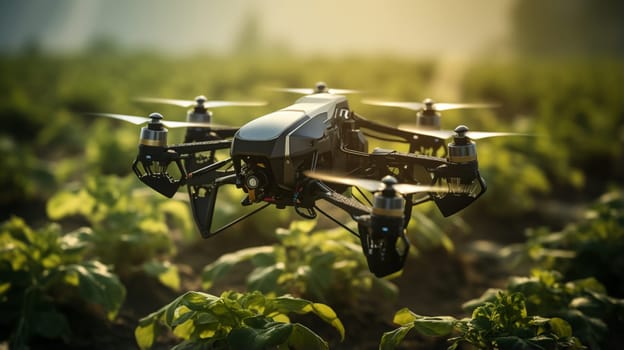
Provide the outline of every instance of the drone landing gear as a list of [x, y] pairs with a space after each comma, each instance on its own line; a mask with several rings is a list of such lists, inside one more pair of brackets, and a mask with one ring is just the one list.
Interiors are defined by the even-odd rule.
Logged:
[[314, 208], [304, 208], [296, 206], [295, 207], [295, 212], [302, 217], [306, 219], [314, 219], [318, 216], [317, 215]]
[[194, 218], [201, 235], [204, 239], [209, 238], [248, 218], [271, 205], [271, 203], [266, 203], [250, 212], [237, 218], [222, 226], [216, 230], [212, 231], [212, 223], [214, 216], [214, 211], [219, 187], [226, 184], [230, 184], [227, 181], [231, 175], [216, 180], [214, 185], [209, 188], [202, 188], [198, 190], [196, 187], [188, 186], [189, 190], [189, 196], [191, 199], [191, 206]]
[[[239, 222], [253, 215], [269, 206], [272, 203], [266, 203], [250, 212], [237, 218], [212, 232], [212, 225], [217, 198], [219, 188], [224, 185], [236, 185], [236, 180], [237, 176], [233, 171], [223, 170], [220, 171], [216, 169], [227, 167], [231, 163], [231, 159], [229, 158], [222, 161], [216, 162], [190, 173], [187, 179], [187, 185], [193, 216], [202, 238], [209, 238], [225, 230]], [[211, 185], [202, 185], [207, 182], [211, 182]]]

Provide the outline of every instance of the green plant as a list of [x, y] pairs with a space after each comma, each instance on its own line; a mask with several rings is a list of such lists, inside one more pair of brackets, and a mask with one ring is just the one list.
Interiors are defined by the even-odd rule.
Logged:
[[529, 316], [525, 304], [525, 297], [520, 293], [497, 292], [494, 300], [486, 302], [475, 309], [472, 313], [472, 317], [460, 320], [450, 316], [430, 317], [418, 315], [405, 308], [398, 311], [394, 317], [394, 322], [401, 327], [383, 334], [379, 349], [393, 349], [401, 343], [406, 335], [413, 329], [425, 336], [449, 336], [455, 331], [460, 335], [447, 339], [452, 343], [448, 349], [456, 349], [462, 343], [468, 343], [480, 349], [579, 349], [584, 348], [579, 340], [573, 336], [571, 327], [565, 320], [558, 318], [547, 318], [539, 316]]
[[39, 230], [33, 230], [21, 219], [15, 217], [0, 226], [0, 312], [2, 316], [0, 323], [9, 334], [1, 334], [2, 339], [8, 336], [12, 347], [19, 349], [25, 347], [32, 337], [61, 338], [67, 340], [71, 330], [68, 318], [63, 312], [63, 308], [70, 307], [80, 310], [84, 303], [99, 306], [109, 320], [114, 319], [125, 297], [125, 288], [107, 266], [98, 261], [83, 261], [85, 250], [88, 243], [85, 237], [92, 234], [87, 228], [65, 234], [61, 232], [58, 225], [50, 225]]
[[527, 230], [527, 242], [509, 247], [506, 252], [515, 260], [515, 264], [526, 263], [532, 264], [546, 270], [555, 269], [561, 272], [566, 280], [594, 277], [606, 287], [609, 295], [624, 297], [624, 257], [621, 253], [624, 249], [624, 191], [619, 190], [606, 193], [602, 196], [586, 210], [582, 219], [577, 222], [570, 223], [562, 230], [558, 232], [553, 232], [546, 228], [533, 229]]
[[412, 213], [412, 218], [409, 223], [407, 233], [411, 248], [410, 252], [416, 255], [433, 249], [442, 248], [451, 254], [455, 249], [453, 241], [447, 233], [451, 231], [466, 233], [469, 229], [467, 224], [460, 216], [456, 216], [445, 218], [432, 203], [426, 203], [418, 206]]
[[288, 313], [301, 314], [313, 313], [340, 332], [340, 338], [344, 339], [344, 328], [340, 320], [332, 309], [326, 305], [288, 296], [270, 297], [259, 292], [239, 293], [229, 291], [222, 293], [219, 297], [209, 294], [191, 291], [182, 295], [157, 311], [140, 320], [135, 332], [137, 342], [141, 349], [147, 349], [151, 347], [160, 333], [162, 324], [172, 330], [174, 335], [185, 340], [172, 349], [265, 349], [269, 348], [288, 349], [327, 349], [328, 345], [322, 338], [311, 330], [299, 323], [290, 323]]
[[[564, 282], [561, 274], [555, 271], [534, 270], [531, 277], [511, 277], [505, 291], [507, 293], [521, 293], [525, 299], [526, 309], [532, 314], [564, 319], [574, 328], [574, 336], [593, 349], [607, 348], [608, 330], [620, 328], [624, 325], [622, 317], [624, 313], [624, 299], [618, 299], [610, 297], [606, 294], [605, 288], [594, 278], [588, 278], [580, 280]], [[496, 299], [501, 290], [497, 289], [489, 289], [480, 298], [466, 302], [462, 307], [469, 311]]]
[[92, 227], [94, 233], [90, 238], [93, 243], [91, 253], [106, 263], [113, 265], [116, 272], [123, 280], [136, 271], [142, 271], [155, 276], [164, 284], [178, 290], [180, 282], [176, 266], [168, 261], [169, 257], [174, 255], [176, 250], [173, 240], [174, 233], [167, 224], [167, 219], [173, 221], [172, 226], [179, 228], [178, 235], [190, 236], [192, 222], [187, 205], [181, 202], [154, 196], [135, 179], [131, 177], [121, 178], [110, 176], [97, 176], [88, 178], [84, 186], [62, 191], [53, 196], [48, 202], [47, 209], [49, 217], [54, 220], [74, 218], [78, 217], [88, 221]]
[[308, 296], [317, 300], [334, 304], [347, 304], [356, 302], [363, 292], [368, 292], [374, 286], [381, 288], [388, 295], [393, 296], [397, 293], [396, 286], [387, 280], [375, 278], [369, 271], [360, 246], [350, 234], [342, 229], [312, 232], [316, 221], [296, 221], [291, 223], [289, 229], [277, 229], [277, 235], [279, 242], [273, 245], [248, 248], [224, 255], [204, 268], [202, 275], [204, 289], [208, 289], [235, 265], [249, 260], [255, 266], [247, 278], [247, 290], [258, 290], [264, 292], [288, 293], [297, 296]]

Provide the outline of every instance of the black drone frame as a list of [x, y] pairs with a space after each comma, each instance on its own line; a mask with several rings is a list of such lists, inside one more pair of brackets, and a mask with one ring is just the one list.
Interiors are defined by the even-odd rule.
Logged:
[[[445, 217], [466, 207], [485, 192], [487, 186], [479, 173], [476, 157], [465, 161], [454, 161], [443, 139], [398, 129], [370, 121], [350, 110], [339, 122], [340, 134], [340, 152], [350, 165], [348, 176], [377, 180], [390, 174], [400, 182], [465, 187], [472, 183], [474, 188], [470, 194], [463, 189], [442, 194], [430, 193], [426, 195], [398, 194], [392, 188], [393, 181], [384, 181], [385, 187], [370, 200], [355, 185], [361, 196], [342, 195], [345, 185], [334, 185], [299, 173], [300, 182], [292, 198], [276, 198], [266, 200], [253, 210], [214, 230], [212, 226], [219, 188], [225, 185], [243, 187], [237, 172], [240, 166], [231, 157], [223, 160], [216, 160], [216, 151], [230, 149], [232, 142], [228, 138], [233, 136], [237, 129], [213, 131], [208, 131], [204, 128], [188, 128], [185, 143], [175, 145], [140, 143], [138, 155], [132, 168], [140, 180], [153, 189], [168, 197], [172, 197], [182, 185], [187, 185], [194, 220], [203, 238], [212, 237], [273, 204], [280, 209], [292, 205], [298, 214], [307, 219], [316, 218], [316, 210], [359, 238], [368, 261], [370, 270], [378, 276], [384, 276], [399, 270], [403, 267], [409, 246], [405, 233], [413, 206], [433, 200]], [[385, 141], [405, 143], [409, 145], [408, 153], [378, 148], [369, 153], [361, 146], [363, 135]], [[357, 232], [317, 206], [316, 201], [323, 199], [348, 213], [358, 226]], [[177, 179], [168, 174], [169, 164], [175, 164], [180, 175]], [[456, 147], [469, 146], [470, 141], [458, 138]], [[240, 203], [244, 206], [253, 205], [254, 201], [247, 197]], [[384, 208], [384, 203], [398, 203], [396, 207]], [[197, 142], [193, 139], [209, 140]]]

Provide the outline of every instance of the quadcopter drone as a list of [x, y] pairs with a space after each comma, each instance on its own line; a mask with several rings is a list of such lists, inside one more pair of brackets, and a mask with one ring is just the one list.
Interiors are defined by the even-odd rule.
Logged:
[[[485, 107], [477, 104], [437, 104], [428, 99], [422, 103], [364, 100], [369, 104], [406, 108], [418, 111], [416, 126], [393, 127], [367, 119], [351, 110], [346, 95], [354, 90], [329, 89], [325, 83], [318, 83], [314, 89], [285, 89], [292, 92], [305, 94], [291, 105], [252, 120], [241, 127], [231, 127], [212, 124], [212, 107], [261, 105], [256, 102], [209, 101], [201, 95], [195, 101], [143, 98], [144, 102], [167, 103], [189, 108], [186, 122], [165, 121], [160, 113], [151, 113], [148, 118], [115, 114], [98, 114], [139, 124], [148, 123], [141, 129], [137, 156], [132, 165], [134, 172], [143, 183], [165, 196], [172, 197], [182, 185], [186, 185], [195, 222], [203, 238], [209, 238], [269, 206], [280, 208], [292, 207], [296, 213], [307, 219], [314, 219], [319, 212], [359, 238], [370, 270], [378, 277], [389, 275], [403, 269], [409, 247], [406, 232], [413, 206], [432, 200], [444, 216], [452, 215], [471, 204], [486, 191], [486, 184], [479, 172], [475, 139], [511, 134], [503, 133], [471, 132], [466, 126], [460, 125], [452, 131], [440, 130], [440, 111], [451, 109]], [[245, 194], [240, 205], [254, 209], [221, 227], [213, 229], [212, 225], [219, 192], [225, 186], [234, 186]], [[322, 199], [345, 212], [357, 223], [357, 232], [317, 205]], [[168, 127], [187, 127], [184, 143], [171, 145], [167, 143]], [[407, 151], [378, 148], [369, 151], [368, 138], [406, 145]], [[218, 160], [216, 151], [228, 149], [229, 158]]]

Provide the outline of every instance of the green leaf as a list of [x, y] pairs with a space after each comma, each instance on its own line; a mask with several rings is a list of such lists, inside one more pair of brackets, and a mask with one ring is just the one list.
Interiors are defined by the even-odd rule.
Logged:
[[162, 262], [153, 260], [152, 261], [146, 262], [143, 266], [144, 270], [150, 275], [157, 277], [162, 284], [174, 290], [180, 290], [180, 278], [177, 266], [167, 261]]
[[316, 220], [299, 220], [295, 221], [292, 221], [288, 229], [292, 232], [296, 232], [307, 233], [311, 232], [314, 227], [315, 227], [317, 223]]
[[449, 334], [453, 331], [454, 326], [457, 321], [455, 318], [448, 316], [440, 316], [436, 317], [421, 317], [417, 318], [414, 322], [414, 328], [420, 333], [427, 336], [445, 336]]
[[68, 216], [77, 215], [88, 215], [95, 204], [93, 198], [85, 191], [82, 190], [75, 193], [69, 192], [60, 192], [50, 198], [47, 203], [47, 215], [53, 220], [58, 220]]
[[265, 310], [265, 314], [271, 314], [274, 312], [285, 314], [292, 312], [300, 314], [305, 314], [311, 312], [317, 315], [327, 323], [333, 326], [340, 334], [342, 339], [344, 339], [345, 333], [344, 326], [332, 308], [324, 304], [318, 303], [313, 303], [304, 299], [294, 298], [290, 296], [283, 296], [273, 299], [267, 306], [267, 310]]
[[252, 272], [248, 277], [247, 282], [249, 290], [257, 290], [266, 293], [277, 290], [278, 288], [278, 280], [279, 276], [283, 273], [283, 266], [273, 265], [271, 266], [261, 267], [255, 268]]
[[554, 317], [552, 318], [551, 318], [549, 323], [552, 331], [556, 335], [561, 338], [571, 337], [573, 335], [572, 330], [572, 328], [568, 322], [560, 318]]
[[246, 249], [243, 249], [233, 253], [223, 255], [218, 259], [205, 267], [202, 273], [202, 287], [205, 289], [210, 289], [215, 282], [230, 271], [233, 266], [237, 264], [248, 260], [259, 254], [271, 254], [275, 251], [273, 246], [260, 246]]
[[333, 265], [336, 258], [335, 254], [330, 252], [311, 256], [313, 257], [310, 259], [309, 270], [301, 269], [306, 271], [306, 279], [307, 281], [306, 286], [307, 292], [318, 300], [325, 301], [326, 292], [333, 283]]
[[276, 264], [276, 258], [274, 250], [270, 250], [272, 251], [262, 252], [256, 253], [255, 255], [251, 257], [251, 261], [254, 266], [262, 267], [269, 266]]
[[411, 323], [413, 323], [419, 316], [415, 314], [407, 308], [403, 308], [396, 312], [394, 316], [393, 321], [394, 323], [402, 326]]
[[498, 337], [493, 340], [497, 347], [495, 348], [502, 349], [525, 350], [533, 350], [535, 349], [530, 342], [526, 340], [519, 337], [513, 336], [507, 336], [505, 337]]
[[246, 326], [237, 329], [233, 329], [228, 336], [228, 343], [232, 349], [251, 350], [261, 350], [280, 345], [286, 343], [293, 330], [293, 325], [278, 322], [274, 322], [269, 318], [263, 315], [260, 315], [243, 320]]
[[175, 309], [180, 304], [185, 306], [192, 310], [199, 311], [204, 311], [209, 309], [213, 303], [220, 300], [220, 298], [216, 296], [206, 293], [194, 291], [187, 292], [179, 298], [179, 304], [175, 304]]
[[301, 324], [296, 323], [292, 325], [293, 329], [287, 343], [289, 349], [306, 350], [315, 350], [317, 349], [324, 350], [329, 348], [328, 343], [318, 335], [308, 328]]
[[396, 348], [400, 344], [411, 329], [413, 329], [414, 325], [413, 323], [409, 323], [396, 329], [392, 331], [386, 332], [383, 335], [379, 346], [380, 350], [392, 350]]
[[273, 299], [270, 304], [271, 308], [281, 313], [286, 313], [293, 312], [302, 314], [308, 312], [303, 310], [312, 302], [303, 299], [297, 298], [290, 296], [282, 296]]
[[183, 228], [182, 232], [185, 233], [185, 238], [189, 239], [194, 238], [190, 236], [195, 234], [192, 224], [193, 221], [191, 213], [190, 213], [188, 204], [181, 201], [175, 200], [169, 200], [159, 204], [159, 210], [169, 216], [167, 217], [173, 220], [172, 225], [176, 227], [181, 227]]
[[173, 334], [178, 337], [185, 339], [190, 339], [195, 330], [195, 326], [193, 320], [189, 318], [185, 321], [181, 323], [176, 323], [173, 327]]
[[87, 227], [82, 227], [82, 228], [66, 234], [62, 236], [59, 240], [59, 246], [65, 253], [72, 254], [83, 252], [86, 248], [89, 242], [93, 238], [93, 233], [91, 229]]
[[116, 275], [112, 274], [107, 266], [97, 261], [92, 261], [81, 264], [75, 264], [64, 266], [63, 270], [70, 274], [76, 273], [78, 276], [79, 283], [78, 287], [81, 295], [86, 301], [102, 305], [108, 312], [108, 319], [114, 319], [122, 304], [126, 293], [125, 288]]
[[151, 322], [144, 325], [139, 324], [135, 329], [134, 333], [136, 341], [138, 345], [142, 350], [149, 349], [153, 345], [156, 335], [156, 326], [154, 322]]
[[333, 326], [340, 334], [342, 340], [344, 340], [345, 334], [345, 330], [343, 325], [333, 309], [327, 305], [319, 303], [311, 303], [310, 305], [304, 308], [304, 311], [308, 310], [314, 313], [326, 322]]

